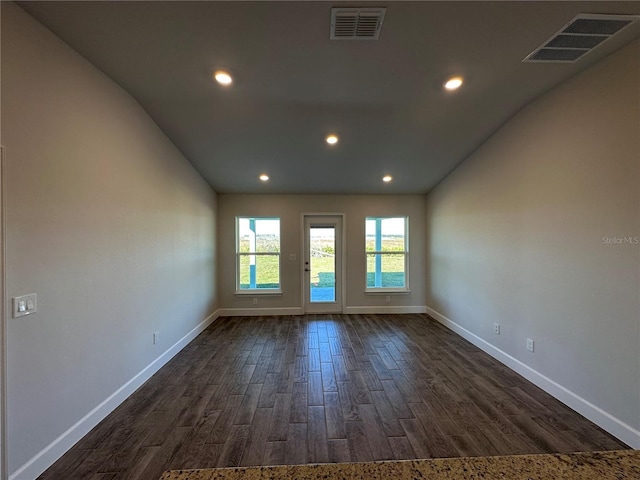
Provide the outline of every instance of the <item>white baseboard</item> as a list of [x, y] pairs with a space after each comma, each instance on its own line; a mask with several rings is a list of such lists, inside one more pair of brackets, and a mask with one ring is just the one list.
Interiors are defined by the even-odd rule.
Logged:
[[498, 348], [431, 308], [427, 307], [426, 312], [441, 324], [458, 334], [484, 351], [508, 367], [521, 375], [554, 397], [596, 424], [634, 449], [640, 449], [640, 432], [607, 412], [571, 391]]
[[[259, 316], [282, 315], [303, 315], [304, 311], [302, 307], [266, 308], [257, 308], [224, 308], [219, 310], [219, 316]], [[427, 306], [348, 306], [344, 308], [344, 314], [398, 314], [427, 313]]]
[[348, 306], [344, 308], [346, 314], [402, 314], [423, 313], [427, 312], [427, 306]]
[[293, 307], [271, 308], [255, 307], [257, 308], [223, 308], [218, 310], [219, 315], [220, 317], [227, 316], [264, 316], [287, 315], [301, 315], [304, 313], [302, 307]]
[[9, 480], [32, 480], [38, 477], [101, 421], [133, 393], [192, 340], [203, 331], [219, 316], [219, 309], [210, 315], [173, 345], [107, 398], [17, 470], [9, 475]]

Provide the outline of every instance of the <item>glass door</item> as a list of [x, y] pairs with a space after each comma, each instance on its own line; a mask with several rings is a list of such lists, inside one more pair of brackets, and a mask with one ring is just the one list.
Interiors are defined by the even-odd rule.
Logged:
[[342, 253], [341, 249], [342, 231], [342, 216], [305, 216], [305, 237], [304, 284], [305, 312], [315, 312], [319, 313], [342, 312]]

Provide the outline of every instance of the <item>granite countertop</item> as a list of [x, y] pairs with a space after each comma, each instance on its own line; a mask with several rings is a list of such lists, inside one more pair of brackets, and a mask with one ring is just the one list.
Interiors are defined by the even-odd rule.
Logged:
[[553, 454], [435, 459], [355, 463], [262, 467], [248, 467], [168, 471], [163, 474], [161, 480], [318, 480], [324, 479], [365, 480], [393, 479], [470, 480], [556, 480], [560, 479], [581, 480], [623, 480], [640, 479], [640, 450], [622, 450], [621, 451], [589, 452], [566, 454]]

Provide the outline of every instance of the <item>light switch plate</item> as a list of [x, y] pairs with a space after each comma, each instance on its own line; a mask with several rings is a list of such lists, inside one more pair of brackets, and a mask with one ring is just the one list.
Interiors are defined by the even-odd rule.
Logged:
[[529, 338], [527, 338], [526, 341], [526, 349], [531, 352], [534, 352], [534, 340]]
[[13, 318], [16, 318], [24, 316], [34, 314], [37, 310], [37, 301], [36, 294], [29, 294], [24, 296], [14, 297], [13, 300]]

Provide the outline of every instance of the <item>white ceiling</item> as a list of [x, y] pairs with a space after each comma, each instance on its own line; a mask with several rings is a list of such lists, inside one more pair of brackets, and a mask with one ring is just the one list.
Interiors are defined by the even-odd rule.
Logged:
[[[528, 102], [640, 35], [639, 21], [574, 64], [533, 64], [520, 61], [578, 13], [613, 13], [640, 14], [640, 2], [480, 2], [211, 2], [104, 2], [19, 2], [22, 7], [135, 97], [184, 155], [219, 193], [426, 193]], [[331, 6], [361, 6], [387, 6], [385, 19], [379, 41], [329, 41]], [[211, 80], [214, 69], [226, 68], [234, 75], [234, 86], [224, 89]], [[467, 82], [457, 93], [445, 93], [441, 87], [443, 80], [453, 74], [463, 75]], [[341, 135], [339, 144], [330, 148], [323, 140], [330, 131]], [[395, 178], [390, 184], [382, 184], [381, 177], [388, 172]], [[267, 184], [260, 183], [258, 175], [264, 172], [272, 177]]]

